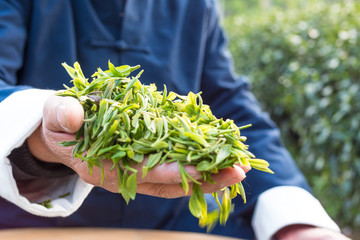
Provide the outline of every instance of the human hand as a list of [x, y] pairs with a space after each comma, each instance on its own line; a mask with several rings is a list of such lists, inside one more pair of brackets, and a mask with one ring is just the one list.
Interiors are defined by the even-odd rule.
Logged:
[[342, 234], [325, 228], [316, 227], [308, 225], [297, 224], [293, 225], [287, 226], [278, 231], [275, 235], [275, 239], [280, 240], [349, 240], [349, 238]]
[[[95, 167], [91, 175], [89, 175], [89, 170], [86, 162], [76, 158], [72, 159], [72, 147], [65, 147], [58, 145], [59, 142], [75, 140], [74, 133], [80, 129], [83, 123], [84, 117], [84, 112], [82, 107], [76, 99], [69, 97], [65, 97], [51, 96], [44, 105], [44, 111], [42, 123], [39, 127], [27, 140], [29, 149], [33, 156], [40, 160], [48, 162], [61, 163], [71, 168], [85, 181], [96, 186], [100, 186], [101, 180], [101, 172], [99, 168]], [[180, 197], [185, 195], [184, 189], [178, 184], [182, 182], [177, 163], [173, 163], [158, 165], [148, 172], [145, 178], [141, 178], [143, 165], [146, 164], [146, 159], [142, 164], [131, 166], [138, 170], [137, 189], [138, 193], [161, 197], [170, 198]], [[244, 179], [249, 167], [243, 167], [235, 166], [232, 168], [223, 169], [212, 177], [216, 184], [203, 183], [201, 187], [205, 193], [215, 192], [226, 186], [232, 185]], [[118, 180], [117, 171], [111, 171], [113, 164], [109, 159], [102, 162], [104, 171], [104, 179], [101, 187], [113, 192], [118, 192]], [[195, 166], [185, 166], [186, 171], [195, 179], [199, 179], [201, 174], [195, 170]], [[192, 184], [190, 184], [190, 194]]]

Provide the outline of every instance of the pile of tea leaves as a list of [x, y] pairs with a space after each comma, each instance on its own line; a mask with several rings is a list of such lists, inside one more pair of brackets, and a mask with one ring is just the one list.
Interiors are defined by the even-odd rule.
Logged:
[[[99, 167], [104, 179], [104, 170], [101, 162], [105, 159], [113, 161], [113, 169], [118, 172], [118, 191], [128, 203], [130, 199], [135, 199], [137, 188], [137, 170], [131, 166], [146, 162], [142, 169], [143, 177], [157, 165], [165, 163], [177, 162], [182, 180], [181, 186], [186, 194], [189, 192], [189, 182], [193, 182], [192, 193], [189, 203], [189, 208], [192, 214], [199, 219], [200, 226], [210, 229], [218, 222], [225, 224], [233, 208], [231, 201], [239, 193], [246, 203], [244, 188], [240, 182], [212, 194], [219, 206], [218, 210], [208, 212], [205, 198], [201, 188], [201, 182], [213, 183], [212, 175], [218, 173], [220, 169], [232, 167], [236, 164], [249, 166], [262, 171], [274, 173], [268, 168], [269, 164], [264, 160], [255, 158], [245, 143], [246, 137], [240, 135], [240, 130], [249, 126], [237, 127], [232, 120], [217, 119], [212, 113], [208, 105], [204, 104], [199, 93], [189, 92], [187, 96], [180, 95], [173, 92], [168, 92], [165, 84], [163, 91], [158, 91], [155, 84], [145, 85], [141, 83], [139, 79], [143, 71], [139, 72], [136, 76], [130, 77], [131, 73], [141, 67], [124, 65], [116, 67], [109, 61], [108, 65], [109, 69], [104, 71], [99, 68], [92, 76], [92, 81], [88, 81], [77, 62], [71, 67], [65, 63], [62, 64], [72, 78], [73, 88], [65, 86], [66, 90], [60, 91], [56, 95], [74, 97], [82, 104], [85, 114], [84, 124], [76, 134], [76, 141], [62, 142], [62, 146], [73, 146], [73, 157], [87, 162], [90, 175], [94, 166]], [[186, 172], [184, 165], [193, 165], [201, 174], [201, 179], [195, 179]]]

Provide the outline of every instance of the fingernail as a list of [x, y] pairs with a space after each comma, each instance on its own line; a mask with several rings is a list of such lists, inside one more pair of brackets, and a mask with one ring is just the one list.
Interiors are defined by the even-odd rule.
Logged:
[[57, 119], [60, 126], [64, 131], [69, 132], [70, 132], [70, 129], [66, 126], [69, 126], [69, 123], [67, 115], [66, 106], [64, 105], [62, 105], [58, 107], [57, 112]]

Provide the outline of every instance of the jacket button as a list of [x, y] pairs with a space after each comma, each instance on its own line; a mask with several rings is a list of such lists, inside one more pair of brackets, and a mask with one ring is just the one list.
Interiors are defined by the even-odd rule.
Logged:
[[128, 44], [123, 40], [119, 40], [115, 42], [115, 48], [118, 50], [126, 50], [128, 48]]

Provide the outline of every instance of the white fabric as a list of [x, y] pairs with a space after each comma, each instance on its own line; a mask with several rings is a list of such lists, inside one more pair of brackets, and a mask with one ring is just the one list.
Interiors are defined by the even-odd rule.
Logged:
[[[14, 148], [21, 146], [26, 138], [39, 126], [42, 116], [42, 110], [44, 102], [53, 91], [32, 89], [18, 92], [13, 94], [0, 103], [0, 147], [0, 182], [2, 186], [0, 189], [0, 196], [10, 201], [25, 210], [36, 215], [51, 217], [60, 216], [68, 216], [78, 209], [91, 190], [93, 186], [84, 182], [77, 175], [64, 178], [52, 180], [48, 180], [48, 188], [40, 192], [41, 196], [28, 195], [27, 198], [20, 194], [12, 174], [12, 169], [9, 161], [7, 157]], [[319, 202], [310, 194], [301, 188], [284, 186], [271, 189], [260, 195], [255, 210], [252, 224], [258, 240], [269, 240], [276, 231], [287, 225], [297, 223], [301, 223], [324, 227], [339, 231], [338, 227], [329, 217], [324, 210]], [[37, 199], [39, 203], [47, 199], [52, 199], [51, 204], [53, 207], [48, 209], [28, 199]], [[72, 193], [65, 198], [58, 198], [58, 196], [68, 192]]]
[[[22, 145], [24, 141], [39, 125], [41, 121], [44, 102], [55, 91], [32, 89], [17, 92], [13, 94], [0, 103], [0, 111], [1, 115], [0, 120], [0, 181], [1, 185], [0, 192], [0, 196], [15, 204], [25, 210], [33, 214], [38, 215], [51, 217], [58, 216], [68, 216], [79, 208], [86, 197], [91, 190], [93, 186], [86, 183], [76, 176], [72, 176], [60, 179], [48, 180], [48, 187], [42, 191], [42, 196], [32, 196], [31, 199], [37, 199], [37, 203], [48, 199], [52, 199], [51, 204], [53, 207], [48, 209], [36, 203], [30, 201], [19, 193], [16, 183], [13, 177], [11, 164], [7, 157], [13, 149]], [[64, 198], [59, 198], [59, 196], [69, 192], [72, 194]]]
[[323, 208], [318, 200], [314, 198], [311, 194], [302, 188], [291, 186], [282, 186], [269, 189], [260, 195], [255, 208], [252, 224], [256, 235], [256, 240], [268, 240], [279, 230], [287, 225], [296, 224], [306, 224], [331, 229], [338, 232], [340, 231], [339, 227], [336, 224], [328, 215]]

